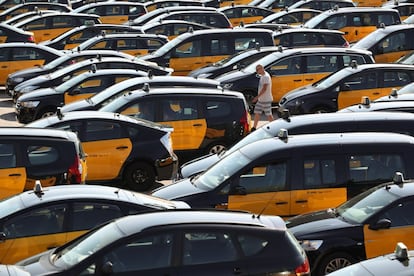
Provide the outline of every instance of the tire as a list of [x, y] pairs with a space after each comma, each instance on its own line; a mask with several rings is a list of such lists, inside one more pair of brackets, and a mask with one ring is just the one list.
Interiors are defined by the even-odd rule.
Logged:
[[206, 154], [211, 154], [211, 153], [215, 154], [227, 149], [227, 145], [225, 143], [221, 142], [217, 142], [209, 146], [206, 152]]
[[148, 190], [155, 182], [155, 176], [154, 169], [149, 165], [145, 163], [141, 162], [135, 162], [128, 166], [125, 171], [123, 181], [126, 187], [131, 190], [140, 192]]
[[37, 118], [38, 119], [48, 117], [54, 115], [56, 113], [56, 109], [48, 108], [47, 109], [41, 110], [38, 115]]
[[317, 276], [321, 275], [325, 275], [344, 267], [352, 264], [355, 263], [355, 259], [350, 255], [344, 252], [337, 252], [324, 257], [316, 269], [316, 274]]

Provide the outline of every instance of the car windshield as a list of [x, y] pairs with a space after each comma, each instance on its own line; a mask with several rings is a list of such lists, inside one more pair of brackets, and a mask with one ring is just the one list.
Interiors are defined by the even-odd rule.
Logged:
[[121, 94], [119, 97], [113, 98], [112, 97], [103, 103], [102, 104], [102, 108], [99, 110], [101, 111], [112, 112], [121, 112], [120, 109], [122, 107], [129, 103], [128, 97], [125, 96], [129, 94]]
[[373, 46], [376, 42], [380, 41], [387, 34], [383, 32], [374, 32], [376, 33], [372, 35], [368, 35], [364, 37], [353, 45], [352, 47], [354, 47], [358, 49], [368, 49]]
[[20, 197], [21, 196], [16, 195], [8, 198], [6, 198], [0, 201], [0, 218], [3, 218], [11, 214], [23, 209], [25, 207]]
[[192, 180], [194, 185], [199, 188], [203, 190], [211, 190], [217, 187], [225, 181], [232, 176], [239, 170], [249, 164], [252, 160], [245, 155], [240, 151], [236, 151], [231, 154], [226, 156], [197, 177]]
[[153, 52], [150, 53], [150, 55], [158, 56], [162, 56], [168, 52], [175, 47], [184, 40], [182, 37], [177, 37], [162, 46]]
[[264, 66], [266, 68], [272, 63], [276, 61], [282, 57], [286, 55], [281, 52], [273, 52], [259, 59], [247, 66], [243, 69], [241, 71], [251, 74], [255, 74], [256, 72], [256, 66], [260, 64]]
[[111, 223], [106, 225], [88, 233], [77, 240], [73, 243], [66, 247], [56, 250], [52, 256], [51, 260], [55, 266], [62, 268], [67, 269], [79, 263], [86, 258], [103, 248], [124, 236], [122, 232], [118, 227], [116, 223]]
[[410, 94], [414, 93], [414, 82], [411, 83], [401, 88], [397, 91], [398, 95], [406, 94]]
[[317, 87], [322, 90], [327, 88], [330, 87], [354, 72], [352, 68], [345, 68], [343, 69], [331, 74], [317, 82], [312, 85], [315, 87]]
[[244, 146], [251, 143], [268, 138], [274, 137], [274, 135], [266, 130], [266, 128], [261, 127], [256, 130], [245, 137], [235, 144], [226, 151], [222, 151], [224, 156], [228, 155], [234, 152]]
[[85, 76], [84, 74], [80, 74], [64, 82], [60, 85], [55, 88], [56, 91], [59, 92], [66, 92], [77, 84], [84, 82], [85, 78]]
[[337, 215], [338, 215], [347, 221], [360, 224], [367, 220], [370, 217], [375, 214], [386, 206], [395, 201], [399, 197], [393, 193], [388, 189], [382, 186], [374, 189], [369, 190], [354, 197], [348, 201], [341, 205], [336, 209]]
[[[252, 49], [241, 52], [239, 52], [235, 54], [220, 60], [212, 64], [214, 65], [212, 66], [219, 67], [226, 65], [230, 65], [238, 62], [241, 60], [242, 60], [250, 55], [251, 50]], [[250, 53], [247, 53], [248, 52]]]
[[55, 68], [64, 63], [71, 57], [65, 55], [60, 57], [56, 59], [55, 59], [52, 61], [43, 66], [44, 69], [51, 69]]

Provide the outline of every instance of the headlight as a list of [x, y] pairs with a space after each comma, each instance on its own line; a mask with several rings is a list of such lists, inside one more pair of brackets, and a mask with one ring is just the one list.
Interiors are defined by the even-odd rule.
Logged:
[[39, 87], [33, 86], [28, 86], [23, 88], [19, 91], [17, 92], [23, 93], [27, 93], [37, 89]]
[[224, 89], [231, 89], [233, 85], [233, 83], [224, 83], [226, 84], [222, 85]]
[[25, 78], [19, 77], [15, 78], [12, 78], [11, 81], [13, 83], [19, 83], [25, 80], [23, 79]]
[[300, 244], [305, 251], [314, 251], [319, 249], [323, 242], [323, 240], [302, 240], [304, 241], [299, 241]]
[[37, 107], [40, 102], [41, 101], [21, 101], [23, 102], [19, 102], [18, 105], [19, 105], [26, 108], [33, 108]]
[[201, 74], [197, 77], [200, 78], [207, 78], [212, 75], [210, 74], [212, 73], [205, 73]]

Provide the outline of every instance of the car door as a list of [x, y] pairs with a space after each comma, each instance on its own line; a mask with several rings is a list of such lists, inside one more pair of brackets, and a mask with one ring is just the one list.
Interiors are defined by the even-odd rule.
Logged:
[[207, 124], [206, 119], [201, 116], [202, 112], [200, 112], [199, 101], [195, 99], [191, 99], [190, 97], [170, 97], [161, 99], [162, 113], [160, 123], [172, 126], [174, 130], [171, 135], [173, 142], [173, 150], [192, 150], [199, 149], [206, 135], [207, 129]]
[[396, 62], [400, 58], [412, 51], [414, 48], [414, 42], [412, 42], [410, 38], [414, 36], [414, 31], [410, 30], [402, 30], [404, 31], [396, 32], [392, 33], [376, 43], [371, 49], [374, 55], [375, 61], [378, 63], [389, 63]]
[[268, 163], [263, 163], [255, 165], [241, 172], [232, 179], [233, 186], [230, 190], [228, 198], [228, 208], [235, 210], [246, 210], [255, 213], [259, 213], [277, 215], [286, 217], [290, 215], [291, 204], [290, 197], [291, 191], [289, 191], [288, 174], [288, 160], [281, 160]]
[[16, 145], [17, 147], [18, 143], [9, 141], [4, 141], [0, 143], [0, 180], [2, 184], [0, 191], [0, 198], [5, 198], [19, 193], [24, 191], [25, 186], [26, 182], [26, 171], [24, 167], [18, 166], [17, 159], [18, 159]]
[[[395, 202], [392, 206], [386, 207], [376, 216], [364, 225], [364, 245], [366, 253], [366, 257], [369, 258], [393, 252], [395, 250], [395, 246], [398, 242], [402, 242], [409, 248], [414, 248], [414, 241], [412, 237], [414, 234], [414, 212], [412, 212], [414, 205], [414, 198], [405, 198], [405, 199]], [[370, 223], [374, 225], [376, 222], [387, 220], [391, 222], [390, 227], [376, 229], [370, 228]]]
[[[100, 180], [108, 180], [117, 178], [120, 174], [121, 169], [132, 150], [132, 143], [126, 129], [120, 124], [118, 122], [98, 120], [88, 120], [85, 124], [79, 131], [81, 131], [80, 138], [82, 142], [82, 146], [87, 156], [87, 164], [88, 168], [87, 181]], [[76, 131], [77, 126], [73, 124], [70, 126]]]
[[66, 235], [63, 224], [67, 210], [67, 205], [58, 203], [31, 209], [5, 220], [1, 227], [6, 236], [5, 242], [0, 243], [0, 262], [3, 264], [11, 264], [23, 259], [47, 250], [64, 244], [66, 240]]
[[342, 109], [351, 105], [360, 103], [363, 96], [368, 96], [370, 100], [374, 100], [380, 97], [388, 95], [391, 88], [395, 88], [397, 89], [411, 82], [412, 80], [410, 72], [402, 70], [383, 69], [379, 68], [376, 70], [369, 70], [369, 72], [360, 72], [353, 75], [340, 82], [338, 89], [338, 109]]

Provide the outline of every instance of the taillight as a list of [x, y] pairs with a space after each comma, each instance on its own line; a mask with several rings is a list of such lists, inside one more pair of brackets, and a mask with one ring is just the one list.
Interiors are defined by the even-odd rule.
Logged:
[[343, 47], [349, 48], [350, 46], [349, 42], [347, 40], [343, 45]]
[[29, 36], [28, 38], [28, 42], [30, 42], [35, 43], [35, 39], [34, 36]]
[[295, 269], [295, 272], [297, 276], [305, 275], [309, 275], [310, 273], [310, 266], [307, 258], [305, 256], [305, 261], [300, 266]]
[[77, 156], [75, 159], [74, 163], [69, 167], [68, 172], [68, 178], [70, 182], [71, 183], [80, 184], [82, 181], [82, 164], [79, 157]]
[[248, 133], [250, 129], [248, 117], [249, 116], [248, 112], [245, 112], [240, 120], [240, 124], [241, 124], [243, 128], [244, 134], [247, 134]]

